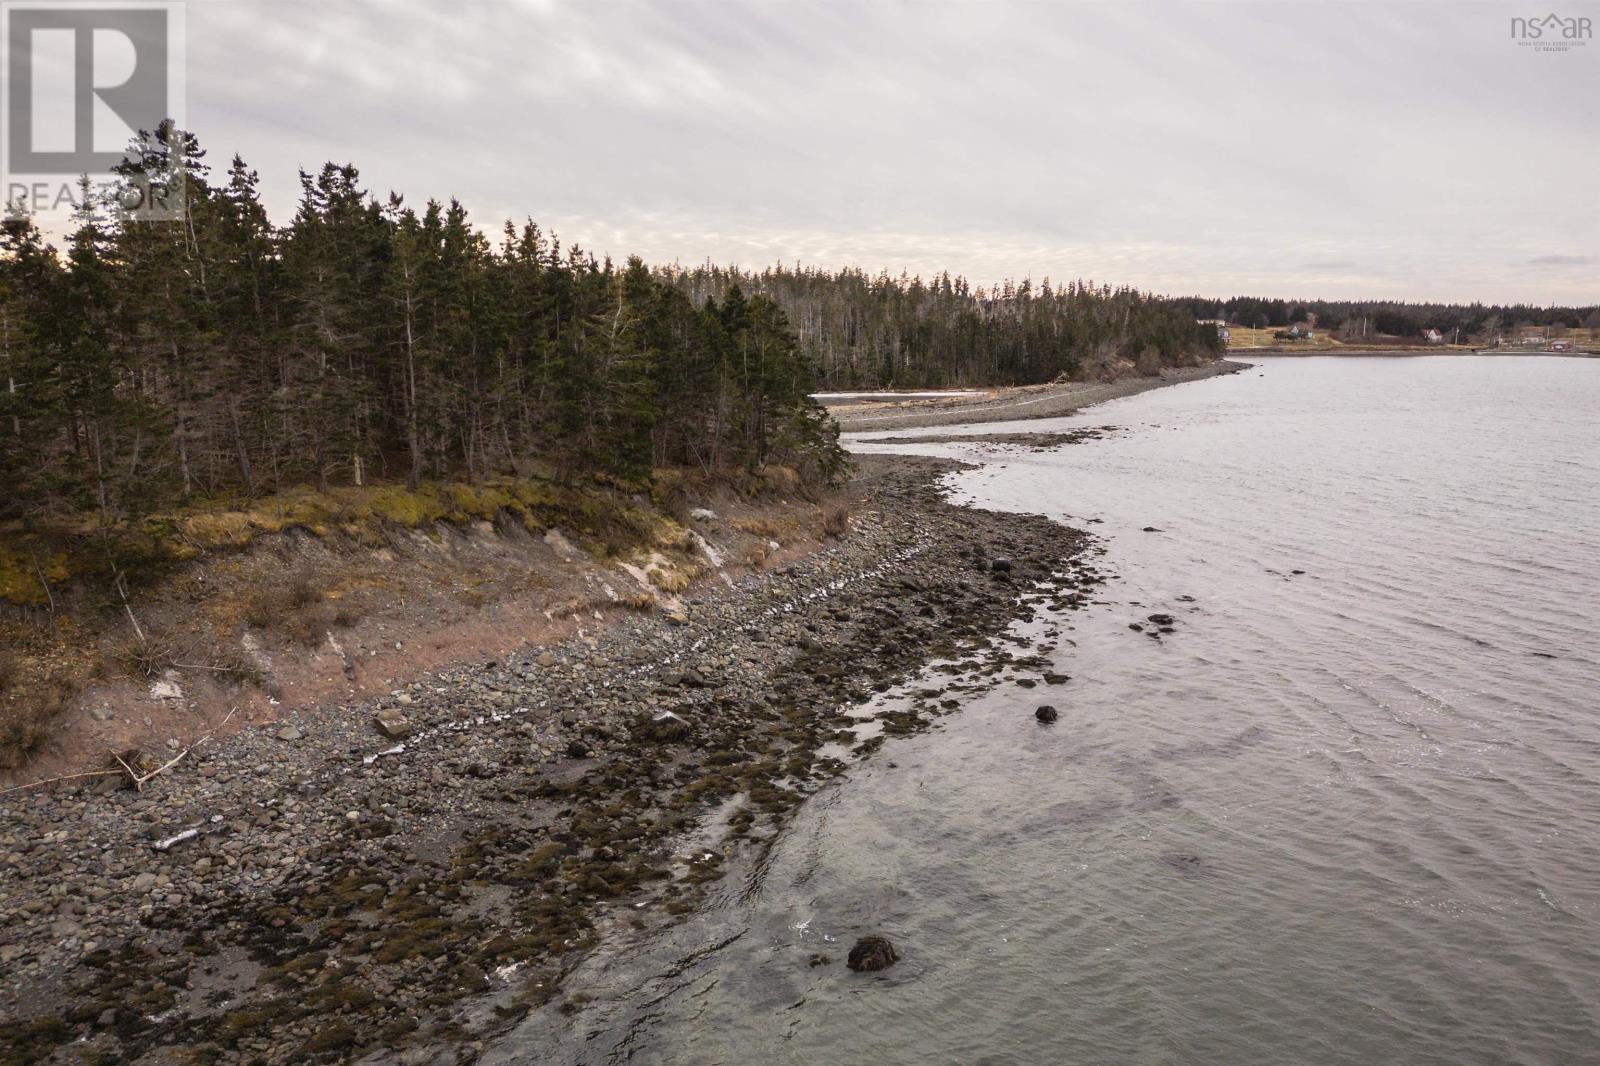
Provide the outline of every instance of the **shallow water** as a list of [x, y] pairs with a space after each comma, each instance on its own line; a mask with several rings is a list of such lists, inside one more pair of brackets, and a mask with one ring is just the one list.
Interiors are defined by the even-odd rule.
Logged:
[[[916, 448], [982, 464], [950, 479], [953, 495], [989, 507], [1050, 513], [1101, 534], [1113, 580], [1095, 607], [1020, 628], [1030, 640], [1058, 627], [1066, 640], [1050, 654], [1067, 685], [1001, 688], [972, 699], [931, 733], [897, 741], [810, 801], [749, 875], [722, 886], [715, 906], [667, 936], [602, 955], [576, 977], [599, 998], [563, 1032], [531, 1021], [489, 1060], [667, 1063], [1572, 1063], [1600, 1061], [1600, 654], [1594, 601], [1600, 590], [1600, 362], [1447, 358], [1262, 360], [1259, 370], [1122, 399], [1069, 419], [973, 427], [981, 433], [1118, 425], [1105, 438], [1045, 451], [958, 444]], [[851, 975], [841, 963], [851, 941], [867, 931], [889, 934], [904, 959], [882, 975]], [[1127, 627], [1157, 611], [1177, 616], [1176, 632], [1157, 640]], [[1041, 728], [1031, 714], [1041, 701], [1060, 707], [1060, 722]]]

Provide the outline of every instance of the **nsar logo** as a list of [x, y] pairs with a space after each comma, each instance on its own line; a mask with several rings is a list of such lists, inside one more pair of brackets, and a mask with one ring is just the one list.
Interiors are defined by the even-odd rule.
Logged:
[[1538, 51], [1569, 51], [1584, 45], [1593, 37], [1593, 22], [1591, 18], [1581, 16], [1565, 17], [1552, 13], [1543, 17], [1526, 18], [1518, 17], [1511, 19], [1511, 36], [1519, 46], [1528, 47]]

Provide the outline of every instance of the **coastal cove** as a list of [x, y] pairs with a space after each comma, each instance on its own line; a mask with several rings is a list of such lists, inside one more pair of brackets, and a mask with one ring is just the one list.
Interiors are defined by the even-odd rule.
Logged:
[[[7, 900], [6, 1041], [17, 1062], [75, 1048], [146, 1062], [186, 1045], [231, 1061], [590, 1063], [1045, 1061], [1576, 1062], [1600, 1034], [1595, 1016], [1600, 728], [1587, 702], [1600, 670], [1584, 597], [1600, 566], [1585, 529], [1600, 521], [1592, 423], [1600, 408], [1592, 362], [1451, 358], [1266, 360], [1175, 388], [1137, 389], [1068, 418], [885, 430], [848, 439], [858, 460], [848, 532], [782, 564], [695, 587], [678, 619], [643, 615], [485, 663], [450, 668], [365, 705], [240, 733], [180, 764], [145, 791], [8, 795], [0, 883]], [[901, 959], [879, 975], [846, 970], [849, 946], [869, 934], [892, 938]], [[397, 712], [417, 728], [398, 745], [372, 733], [368, 715]], [[15, 886], [51, 873], [47, 905], [26, 907]]]
[[0, 1], [8, 206], [0, 225], [0, 1066], [1600, 1066], [1600, 295], [1594, 20], [1568, 11], [1465, 11], [1449, 4], [935, 3], [184, 4]]
[[[928, 734], [903, 739], [806, 802], [786, 829], [718, 886], [705, 909], [668, 933], [616, 940], [569, 977], [586, 995], [575, 1013], [538, 1012], [487, 1057], [505, 1063], [1225, 1061], [1230, 1062], [1584, 1062], [1600, 1039], [1600, 852], [1600, 727], [1590, 698], [1600, 680], [1600, 649], [1587, 606], [1600, 568], [1594, 545], [1600, 380], [1586, 361], [1442, 359], [1265, 359], [1245, 374], [1109, 403], [1070, 419], [940, 429], [972, 443], [852, 445], [858, 452], [910, 449], [975, 464], [945, 480], [954, 501], [1003, 511], [1038, 512], [1094, 532], [1114, 579], [1074, 615], [1041, 607], [1009, 630], [1014, 655], [1044, 652], [1047, 663], [970, 694]], [[903, 959], [881, 976], [847, 973], [842, 952], [867, 932], [892, 937]], [[935, 666], [852, 713], [870, 719], [962, 679]], [[1098, 434], [1048, 450], [983, 443], [989, 434], [1079, 434]], [[1054, 727], [1033, 720], [1041, 702], [1060, 708]]]

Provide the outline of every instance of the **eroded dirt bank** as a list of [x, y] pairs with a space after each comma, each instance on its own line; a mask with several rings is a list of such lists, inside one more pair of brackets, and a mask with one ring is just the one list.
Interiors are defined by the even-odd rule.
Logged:
[[[934, 658], [988, 655], [992, 670], [1029, 668], [986, 641], [1041, 598], [1068, 607], [1084, 601], [1100, 577], [1081, 563], [1084, 536], [1038, 517], [983, 513], [944, 504], [934, 484], [942, 463], [874, 457], [858, 473], [853, 529], [813, 554], [690, 598], [675, 618], [655, 613], [468, 668], [450, 670], [339, 712], [250, 729], [202, 749], [137, 791], [50, 791], [0, 797], [0, 1053], [6, 1062], [291, 1062], [320, 1058], [470, 1062], [485, 1039], [560, 992], [562, 974], [590, 947], [599, 915], [628, 913], [636, 923], [667, 922], [692, 909], [723, 863], [714, 847], [679, 856], [669, 846], [710, 809], [721, 808], [735, 837], [760, 836], [846, 762], [818, 751], [828, 741], [853, 741], [838, 713]], [[882, 723], [886, 734], [916, 730], [941, 711], [934, 696]], [[869, 756], [882, 736], [838, 755]]]
[[[565, 490], [537, 481], [435, 488], [412, 493], [391, 485], [345, 490], [349, 500], [304, 491], [266, 500], [249, 513], [202, 510], [177, 522], [169, 547], [192, 556], [130, 588], [123, 602], [108, 581], [84, 580], [51, 589], [48, 609], [0, 602], [0, 791], [69, 774], [120, 770], [112, 755], [160, 764], [201, 739], [378, 697], [434, 672], [599, 630], [635, 612], [673, 612], [678, 595], [695, 585], [785, 563], [818, 548], [845, 509], [781, 468], [768, 468], [734, 483], [682, 484], [671, 501], [600, 490]], [[262, 520], [278, 532], [250, 528]]]

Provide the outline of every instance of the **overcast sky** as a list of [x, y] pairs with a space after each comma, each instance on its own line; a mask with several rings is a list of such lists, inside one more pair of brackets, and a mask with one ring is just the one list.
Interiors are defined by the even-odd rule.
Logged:
[[[188, 120], [220, 169], [235, 150], [260, 172], [274, 219], [287, 220], [298, 195], [296, 168], [353, 160], [374, 192], [402, 191], [412, 203], [457, 196], [487, 229], [526, 216], [599, 253], [640, 254], [652, 262], [795, 263], [929, 274], [946, 268], [985, 284], [1004, 277], [1091, 278], [1164, 292], [1591, 303], [1600, 299], [1600, 39], [1559, 55], [1515, 45], [1509, 22], [1526, 4], [1347, 2], [848, 2], [367, 2], [363, 0], [190, 0], [187, 18]], [[1600, 4], [1555, 0], [1558, 13], [1600, 19]]]

